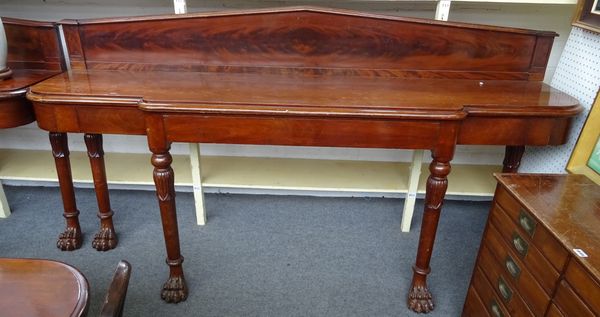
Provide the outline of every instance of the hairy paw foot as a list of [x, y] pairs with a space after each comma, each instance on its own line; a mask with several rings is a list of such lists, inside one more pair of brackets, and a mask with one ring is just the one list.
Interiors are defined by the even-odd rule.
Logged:
[[161, 298], [165, 301], [169, 303], [177, 303], [186, 300], [188, 292], [187, 286], [184, 277], [170, 277], [164, 285], [161, 294]]
[[431, 293], [429, 291], [426, 286], [414, 286], [409, 294], [408, 301], [408, 305], [410, 309], [418, 313], [427, 313], [433, 310], [434, 306]]
[[57, 241], [57, 247], [63, 251], [72, 251], [80, 248], [82, 243], [82, 239], [81, 234], [76, 228], [68, 227], [61, 233]]
[[117, 246], [118, 240], [116, 234], [112, 228], [101, 228], [97, 234], [96, 234], [92, 243], [92, 247], [98, 251], [107, 251], [113, 249]]

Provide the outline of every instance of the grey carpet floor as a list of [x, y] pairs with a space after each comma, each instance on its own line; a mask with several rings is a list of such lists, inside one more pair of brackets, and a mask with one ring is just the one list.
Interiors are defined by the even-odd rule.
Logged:
[[[193, 208], [193, 196], [189, 193], [177, 193], [177, 203], [182, 252], [185, 258], [184, 266], [190, 294], [186, 302], [175, 305], [162, 302], [158, 292], [168, 273], [164, 260], [165, 252], [155, 193], [146, 191], [111, 191], [112, 206], [115, 211], [115, 224], [120, 240], [117, 249], [107, 252], [97, 252], [90, 245], [98, 224], [96, 202], [93, 190], [77, 189], [77, 196], [84, 239], [83, 248], [73, 252], [62, 252], [55, 247], [56, 235], [65, 227], [58, 188], [6, 186], [5, 190], [13, 213], [8, 219], [0, 219], [0, 257], [32, 257], [54, 259], [74, 265], [82, 271], [90, 283], [91, 299], [90, 316], [97, 316], [115, 266], [120, 259], [127, 259], [133, 267], [124, 316], [416, 316], [406, 308], [406, 297], [416, 250], [423, 204], [418, 200], [411, 233], [402, 233], [399, 228], [403, 200], [397, 199], [363, 198], [325, 198], [293, 196], [207, 194], [208, 226], [196, 226]], [[440, 223], [429, 282], [436, 301], [436, 310], [428, 316], [459, 316], [461, 311], [489, 207], [491, 202], [446, 201]]]

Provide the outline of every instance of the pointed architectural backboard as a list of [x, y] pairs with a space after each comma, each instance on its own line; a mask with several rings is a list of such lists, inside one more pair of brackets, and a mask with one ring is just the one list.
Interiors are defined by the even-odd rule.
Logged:
[[348, 11], [307, 7], [243, 11], [86, 20], [62, 20], [73, 69], [173, 70], [190, 71], [272, 72], [302, 72], [310, 74], [340, 73], [346, 75], [399, 77], [408, 78], [453, 78], [542, 80], [553, 40], [557, 33], [549, 32], [386, 16]]

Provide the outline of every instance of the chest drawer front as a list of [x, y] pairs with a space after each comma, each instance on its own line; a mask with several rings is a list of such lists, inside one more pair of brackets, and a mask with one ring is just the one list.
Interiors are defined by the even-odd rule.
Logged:
[[516, 226], [502, 208], [498, 205], [494, 205], [490, 217], [490, 222], [498, 229], [498, 233], [502, 236], [503, 240], [516, 255], [520, 258], [523, 263], [548, 294], [552, 294], [555, 287], [559, 279], [559, 273], [531, 242], [528, 237], [521, 234]]
[[[485, 275], [480, 267], [478, 266], [474, 269], [472, 285], [480, 296], [484, 303], [487, 303], [488, 312], [493, 316], [495, 315], [492, 305], [494, 300], [498, 307], [496, 310], [506, 311], [509, 314], [504, 316], [520, 316], [531, 317], [533, 315], [528, 308], [518, 293], [512, 291], [508, 285], [503, 286], [498, 283], [506, 283], [499, 277], [498, 279], [490, 281]], [[499, 285], [503, 288], [504, 295], [510, 294], [510, 298], [506, 301], [502, 294], [497, 294]]]
[[533, 245], [535, 245], [548, 260], [557, 271], [562, 271], [566, 262], [568, 257], [568, 253], [561, 245], [548, 231], [548, 230], [538, 223], [533, 216], [514, 199], [504, 188], [500, 187], [496, 195], [496, 201], [516, 225], [521, 236], [527, 236]]
[[491, 316], [487, 312], [485, 305], [477, 294], [472, 285], [467, 292], [467, 296], [463, 310], [462, 317], [484, 317]]
[[591, 317], [595, 315], [592, 312], [573, 290], [569, 284], [565, 280], [561, 280], [559, 284], [553, 301], [560, 309], [563, 312], [568, 316], [581, 317]]
[[550, 300], [550, 295], [547, 294], [523, 264], [516, 256], [510, 252], [497, 231], [491, 224], [486, 231], [484, 242], [490, 252], [489, 255], [493, 259], [488, 262], [496, 262], [485, 267], [486, 270], [496, 270], [510, 286], [518, 292], [536, 316], [541, 316], [545, 311]]
[[495, 293], [491, 286], [487, 280], [483, 275], [478, 267], [474, 271], [474, 277], [472, 285], [484, 304], [490, 316], [506, 316], [504, 317], [512, 316]]
[[564, 278], [579, 296], [591, 309], [596, 315], [600, 315], [600, 286], [595, 279], [592, 278], [584, 268], [575, 258], [571, 258], [567, 267]]
[[564, 316], [561, 311], [557, 308], [555, 304], [552, 304], [549, 308], [547, 313], [546, 316], [547, 317], [564, 317]]

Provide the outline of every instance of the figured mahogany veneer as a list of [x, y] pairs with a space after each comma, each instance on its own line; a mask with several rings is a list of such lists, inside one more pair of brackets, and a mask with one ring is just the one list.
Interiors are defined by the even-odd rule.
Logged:
[[57, 33], [54, 23], [2, 17], [2, 20], [6, 34], [8, 46], [8, 51], [7, 66], [12, 69], [42, 69], [62, 72], [64, 64]]
[[[347, 11], [301, 7], [294, 8], [198, 14], [71, 21], [62, 21], [72, 70], [33, 86], [28, 96], [34, 103], [39, 126], [51, 132], [52, 146], [64, 181], [71, 178], [65, 169], [68, 164], [67, 132], [133, 134], [147, 134], [163, 226], [170, 274], [161, 296], [168, 302], [178, 302], [187, 298], [187, 288], [183, 274], [175, 206], [174, 176], [169, 150], [171, 142], [188, 142], [386, 148], [431, 149], [432, 155], [420, 240], [408, 304], [414, 311], [427, 312], [433, 309], [433, 300], [426, 283], [437, 225], [456, 144], [491, 144], [507, 146], [504, 171], [516, 171], [525, 145], [555, 145], [564, 143], [572, 117], [582, 110], [575, 99], [540, 82], [543, 77], [555, 32], [547, 32], [383, 16]], [[101, 155], [93, 155], [101, 149], [101, 143], [87, 148], [96, 162], [95, 185], [106, 216], [112, 214], [108, 203]], [[80, 240], [75, 202], [70, 192], [65, 201], [65, 215], [68, 219], [66, 235], [74, 245]], [[72, 191], [72, 185], [65, 181], [66, 192]]]
[[135, 17], [72, 21], [63, 21], [72, 67], [76, 69], [213, 71], [222, 72], [265, 72], [264, 67], [273, 67], [272, 72], [300, 72], [307, 73], [422, 78], [527, 79], [540, 80], [543, 76], [551, 47], [557, 33], [386, 16], [333, 9], [300, 7], [291, 8], [201, 13], [178, 16]]
[[[471, 284], [476, 294], [467, 296], [462, 316], [480, 316], [487, 312], [491, 316], [598, 316], [600, 312], [600, 259], [598, 255], [600, 251], [600, 187], [582, 175], [510, 174], [498, 174], [499, 184], [482, 242]], [[491, 293], [496, 301], [484, 300], [485, 311], [475, 311], [482, 306], [475, 296], [483, 297]], [[583, 251], [584, 256], [575, 250]]]

